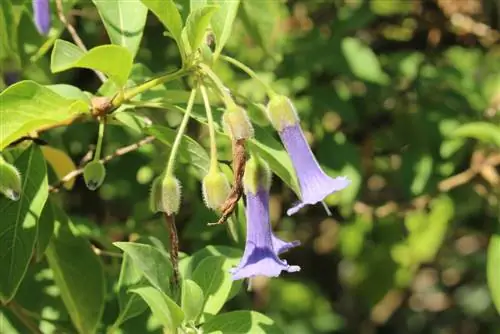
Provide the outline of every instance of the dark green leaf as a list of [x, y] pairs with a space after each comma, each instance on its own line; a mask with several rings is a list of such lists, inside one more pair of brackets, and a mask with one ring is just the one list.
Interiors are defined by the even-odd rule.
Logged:
[[47, 261], [54, 274], [54, 280], [59, 288], [61, 296], [73, 323], [78, 332], [82, 334], [96, 333], [104, 309], [105, 299], [105, 281], [104, 270], [99, 258], [92, 250], [91, 245], [88, 240], [83, 237], [74, 235], [72, 223], [61, 209], [53, 205], [56, 222], [55, 232], [46, 251]]
[[43, 154], [37, 146], [31, 144], [14, 163], [22, 174], [22, 189], [19, 201], [13, 201], [0, 194], [0, 268], [2, 268], [0, 278], [0, 301], [6, 303], [13, 298], [25, 274], [34, 250], [38, 229], [38, 223], [48, 196], [47, 172]]
[[119, 0], [93, 0], [98, 10], [112, 43], [127, 48], [134, 57], [138, 50], [142, 37], [147, 15], [147, 7], [139, 0], [129, 0], [125, 1]]
[[50, 200], [47, 200], [44, 207], [39, 220], [38, 225], [38, 234], [36, 246], [36, 258], [38, 262], [44, 255], [46, 249], [48, 246], [53, 234], [55, 225], [55, 220], [52, 207], [52, 204]]

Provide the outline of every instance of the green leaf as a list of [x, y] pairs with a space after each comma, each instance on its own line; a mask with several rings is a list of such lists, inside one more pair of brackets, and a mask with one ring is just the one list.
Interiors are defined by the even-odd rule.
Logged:
[[136, 287], [144, 282], [144, 279], [142, 273], [135, 265], [131, 257], [126, 252], [123, 257], [118, 284], [118, 302], [120, 310], [118, 318], [113, 326], [118, 327], [121, 323], [142, 313], [147, 309], [147, 305], [137, 294], [133, 294], [128, 291], [131, 288]]
[[[182, 162], [187, 163], [193, 167], [197, 176], [200, 180], [208, 174], [209, 164], [209, 157], [205, 149], [200, 144], [190, 137], [184, 134], [179, 149], [179, 155]], [[176, 131], [173, 130], [166, 127], [156, 125], [146, 129], [147, 133], [152, 135], [165, 144], [171, 146], [176, 138]]]
[[211, 26], [213, 30], [216, 40], [216, 47], [214, 51], [214, 58], [216, 58], [221, 52], [229, 38], [232, 32], [233, 24], [237, 14], [240, 3], [240, 0], [209, 0], [208, 4], [218, 5], [219, 9], [214, 13], [211, 19]]
[[0, 6], [0, 31], [5, 32], [5, 33], [0, 34], [0, 62], [5, 58], [13, 57], [13, 56], [17, 57], [17, 31], [16, 22], [12, 5], [11, 1], [1, 1]]
[[55, 222], [51, 200], [47, 200], [44, 207], [39, 220], [38, 225], [38, 233], [36, 247], [36, 260], [40, 261], [44, 254], [54, 233]]
[[79, 334], [86, 334], [96, 333], [104, 308], [106, 292], [104, 270], [99, 258], [92, 250], [90, 242], [82, 236], [76, 236], [73, 232], [72, 222], [61, 209], [53, 205], [56, 228], [53, 236], [46, 251], [46, 255], [48, 263], [53, 272], [54, 279], [60, 291], [61, 297], [72, 321]]
[[172, 276], [173, 270], [170, 260], [166, 252], [150, 245], [131, 242], [115, 242], [114, 245], [122, 250], [130, 256], [134, 265], [147, 279], [154, 287], [167, 294], [169, 294], [170, 290], [169, 280]]
[[181, 303], [182, 309], [184, 312], [186, 321], [196, 321], [198, 317], [203, 309], [204, 301], [204, 297], [203, 290], [193, 281], [186, 278], [183, 282], [182, 290]]
[[208, 27], [213, 14], [214, 14], [218, 7], [214, 6], [207, 6], [202, 8], [197, 8], [194, 10], [192, 10], [187, 19], [185, 28], [187, 39], [189, 43], [190, 49], [194, 52], [200, 45], [203, 41], [205, 34], [206, 30]]
[[152, 312], [167, 330], [168, 333], [176, 333], [184, 318], [184, 315], [182, 310], [175, 302], [162, 292], [152, 287], [143, 287], [141, 288], [133, 289], [130, 291], [139, 295], [140, 295], [149, 306]]
[[496, 234], [491, 235], [487, 252], [487, 281], [489, 289], [491, 293], [491, 297], [496, 308], [498, 313], [500, 313], [500, 234], [496, 233]]
[[22, 174], [22, 189], [19, 201], [13, 201], [0, 194], [0, 266], [2, 274], [0, 276], [0, 301], [6, 303], [13, 298], [27, 270], [35, 245], [38, 229], [38, 221], [48, 196], [47, 172], [44, 158], [39, 148], [35, 145], [31, 145], [16, 160], [14, 164]]
[[147, 16], [147, 7], [139, 0], [129, 0], [125, 1], [119, 0], [92, 0], [97, 8], [105, 27], [109, 37], [112, 43], [118, 45], [122, 46], [128, 49], [131, 55], [135, 56], [140, 45]]
[[212, 333], [219, 333], [244, 334], [248, 333], [257, 334], [282, 334], [283, 332], [274, 322], [272, 319], [260, 313], [253, 311], [234, 311], [215, 316], [205, 323], [201, 328], [203, 332], [207, 334]]
[[358, 39], [350, 37], [347, 37], [343, 39], [341, 44], [342, 52], [353, 74], [363, 80], [380, 84], [387, 84], [389, 80], [388, 74], [384, 73], [377, 57], [371, 48]]
[[210, 256], [201, 261], [200, 263], [194, 271], [192, 277], [193, 281], [197, 283], [204, 293], [205, 301], [203, 309], [204, 317], [217, 314], [222, 308], [229, 296], [232, 285], [232, 280], [229, 271], [232, 267], [229, 261], [224, 256]]
[[454, 137], [467, 137], [474, 138], [486, 143], [490, 143], [495, 145], [500, 148], [500, 126], [485, 122], [472, 122], [463, 125], [454, 130], [451, 134]]
[[180, 47], [181, 43], [182, 19], [180, 14], [174, 1], [172, 0], [166, 0], [162, 1], [154, 0], [141, 0], [158, 18], [163, 24], [170, 32], [175, 40]]
[[104, 45], [96, 47], [86, 52], [83, 51], [74, 44], [61, 40], [57, 40], [54, 45], [51, 56], [51, 72], [56, 73], [61, 72], [73, 68], [86, 68], [102, 72], [109, 76], [118, 86], [124, 86], [132, 69], [133, 59], [132, 55], [125, 47], [114, 45]]
[[90, 105], [91, 101], [88, 95], [87, 95], [82, 91], [78, 88], [74, 86], [65, 84], [56, 84], [54, 85], [47, 85], [45, 86], [64, 98], [79, 100], [83, 100], [84, 101]]
[[7, 145], [41, 126], [53, 125], [76, 116], [89, 110], [89, 105], [83, 101], [66, 99], [60, 96], [48, 88], [42, 86], [32, 81], [21, 81], [9, 87], [0, 93], [0, 102], [1, 106], [0, 111], [0, 151], [4, 149]]

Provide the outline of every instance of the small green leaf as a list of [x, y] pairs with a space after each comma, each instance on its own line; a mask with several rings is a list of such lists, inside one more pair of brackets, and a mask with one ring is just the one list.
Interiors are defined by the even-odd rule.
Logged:
[[87, 95], [82, 91], [78, 88], [74, 86], [65, 84], [56, 84], [54, 85], [47, 85], [45, 86], [64, 98], [84, 101], [90, 105], [91, 102], [89, 96]]
[[141, 0], [158, 18], [163, 24], [170, 32], [178, 45], [181, 45], [182, 18], [180, 14], [174, 1], [172, 0], [166, 0], [162, 1], [154, 0]]
[[182, 310], [175, 302], [162, 292], [152, 287], [143, 287], [130, 290], [133, 293], [140, 295], [149, 306], [152, 312], [161, 322], [168, 333], [176, 333], [184, 318], [184, 315]]
[[147, 7], [139, 0], [129, 0], [125, 1], [119, 0], [92, 0], [97, 8], [105, 27], [109, 37], [112, 43], [127, 48], [134, 57], [138, 50], [142, 37], [147, 15]]
[[42, 126], [55, 124], [89, 111], [89, 105], [83, 101], [66, 99], [60, 96], [48, 88], [42, 86], [33, 81], [21, 81], [9, 87], [0, 93], [0, 102], [1, 106], [0, 111], [0, 151], [12, 142]]
[[283, 332], [274, 322], [272, 319], [260, 313], [253, 311], [234, 311], [215, 316], [205, 323], [201, 328], [203, 332], [207, 334], [212, 333], [219, 333], [244, 334], [248, 333], [257, 334], [282, 334]]
[[84, 68], [91, 69], [102, 72], [109, 76], [118, 86], [124, 86], [132, 69], [133, 59], [132, 55], [125, 47], [114, 45], [102, 45], [94, 48], [85, 53], [75, 45], [63, 40], [57, 40], [54, 45], [51, 56], [51, 72], [56, 73], [61, 72], [73, 68]]
[[194, 10], [192, 10], [187, 19], [185, 28], [187, 39], [189, 43], [190, 49], [194, 52], [200, 45], [203, 41], [207, 27], [208, 27], [213, 14], [214, 14], [218, 7], [214, 6], [208, 6], [201, 8], [197, 8]]
[[22, 186], [19, 201], [13, 201], [0, 194], [0, 197], [0, 244], [0, 268], [2, 268], [2, 275], [0, 275], [0, 301], [6, 303], [13, 298], [27, 270], [34, 248], [38, 231], [38, 221], [48, 196], [47, 172], [44, 157], [37, 145], [32, 145], [17, 158], [14, 164], [22, 174]]
[[182, 290], [181, 303], [182, 309], [185, 315], [186, 321], [196, 321], [198, 317], [203, 309], [204, 301], [204, 297], [203, 290], [193, 281], [186, 278], [183, 282]]
[[123, 257], [118, 284], [118, 302], [120, 310], [119, 316], [114, 325], [116, 327], [125, 321], [139, 315], [147, 309], [147, 305], [137, 294], [133, 294], [128, 291], [131, 288], [136, 287], [143, 283], [144, 279], [142, 273], [135, 265], [131, 257], [126, 252]]
[[73, 235], [73, 224], [61, 209], [53, 205], [56, 222], [56, 228], [53, 236], [46, 251], [47, 261], [54, 274], [54, 280], [59, 288], [62, 299], [73, 323], [79, 333], [84, 334], [96, 333], [104, 309], [105, 299], [105, 279], [104, 270], [99, 258], [92, 250], [91, 245], [85, 237]]
[[214, 51], [214, 57], [216, 58], [221, 52], [230, 36], [232, 32], [232, 27], [237, 14], [240, 3], [240, 0], [209, 0], [208, 4], [218, 5], [219, 9], [214, 13], [211, 19], [211, 26], [213, 30], [216, 40], [216, 47]]
[[55, 222], [51, 201], [49, 199], [45, 204], [38, 223], [38, 234], [36, 246], [36, 260], [40, 261], [44, 254], [46, 249], [47, 248], [52, 237], [54, 232]]
[[[209, 157], [205, 149], [200, 144], [190, 137], [184, 134], [183, 136], [179, 150], [180, 160], [194, 167], [196, 175], [200, 180], [208, 173], [209, 167]], [[165, 144], [171, 146], [176, 138], [176, 131], [173, 130], [166, 127], [156, 125], [146, 129], [146, 132], [152, 135]]]
[[358, 39], [350, 37], [347, 37], [342, 40], [342, 52], [353, 74], [363, 80], [380, 84], [386, 84], [390, 81], [388, 75], [384, 73], [380, 64], [379, 60], [376, 55], [369, 46], [366, 45]]
[[495, 145], [500, 148], [500, 126], [485, 122], [472, 122], [463, 125], [454, 130], [451, 134], [454, 137], [467, 137], [474, 138], [486, 143], [490, 143]]
[[203, 311], [205, 319], [209, 316], [217, 314], [222, 308], [229, 296], [232, 285], [232, 280], [229, 271], [232, 267], [229, 261], [224, 256], [210, 256], [201, 261], [200, 263], [194, 271], [192, 278], [200, 287], [204, 293], [205, 301]]
[[500, 313], [500, 234], [495, 233], [490, 238], [487, 254], [487, 281], [493, 302], [496, 308], [498, 313]]
[[115, 242], [114, 245], [122, 250], [130, 256], [134, 265], [147, 279], [154, 287], [167, 294], [170, 292], [170, 287], [169, 280], [172, 276], [173, 270], [170, 260], [166, 252], [150, 245], [130, 242]]
[[12, 1], [1, 1], [0, 6], [0, 31], [5, 32], [5, 33], [0, 34], [0, 62], [5, 58], [17, 56], [17, 31], [16, 22], [12, 5]]

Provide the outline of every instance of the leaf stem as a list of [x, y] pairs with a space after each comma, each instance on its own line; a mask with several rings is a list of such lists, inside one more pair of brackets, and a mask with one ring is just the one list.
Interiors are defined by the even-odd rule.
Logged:
[[217, 155], [217, 151], [215, 133], [215, 127], [211, 108], [210, 103], [207, 92], [205, 86], [201, 85], [200, 89], [203, 98], [206, 111], [206, 114], [208, 122], [210, 141], [210, 166], [209, 173], [216, 173], [218, 164]]
[[103, 140], [105, 128], [105, 118], [103, 118], [99, 123], [98, 138], [96, 147], [96, 151], [93, 158], [94, 161], [98, 161], [100, 159], [102, 147]]
[[196, 94], [197, 89], [192, 89], [188, 102], [185, 113], [177, 132], [169, 157], [166, 168], [166, 176], [172, 176], [174, 171], [175, 159], [176, 156], [188, 123], [193, 106]]
[[146, 91], [166, 82], [174, 80], [186, 75], [189, 71], [185, 69], [179, 69], [177, 71], [154, 78], [128, 90], [123, 94], [118, 94], [111, 102], [114, 108], [119, 107], [123, 103]]
[[37, 324], [26, 314], [24, 309], [14, 301], [11, 301], [8, 305], [8, 307], [25, 326], [29, 329], [31, 333], [38, 334], [43, 334], [40, 330]]
[[224, 55], [220, 55], [219, 58], [237, 67], [259, 82], [265, 89], [267, 93], [267, 95], [271, 98], [277, 95], [277, 93], [273, 90], [269, 84], [265, 82], [250, 68], [241, 62], [231, 57]]
[[198, 64], [203, 71], [211, 80], [215, 85], [220, 92], [222, 96], [224, 103], [227, 107], [234, 107], [237, 105], [236, 104], [233, 99], [229, 93], [227, 88], [225, 87], [220, 79], [210, 68], [210, 67], [205, 64], [201, 63], [202, 64]]

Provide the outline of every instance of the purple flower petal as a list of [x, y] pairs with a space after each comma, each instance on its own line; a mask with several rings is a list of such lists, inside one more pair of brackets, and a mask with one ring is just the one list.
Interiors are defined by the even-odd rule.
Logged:
[[279, 258], [275, 246], [280, 247], [284, 250], [291, 248], [294, 243], [287, 243], [275, 237], [275, 245], [273, 243], [273, 237], [269, 220], [269, 191], [260, 187], [255, 195], [250, 191], [246, 193], [247, 203], [246, 213], [247, 219], [247, 232], [246, 243], [244, 253], [239, 265], [231, 270], [233, 280], [236, 280], [260, 275], [272, 277], [279, 276], [282, 271], [295, 272], [300, 270], [300, 266], [291, 266]]
[[278, 238], [273, 234], [272, 235], [272, 240], [273, 248], [278, 255], [283, 253], [287, 251], [292, 248], [296, 247], [300, 245], [300, 241], [296, 240], [291, 242], [287, 242], [282, 240]]
[[332, 178], [325, 174], [319, 165], [312, 152], [303, 133], [299, 123], [284, 128], [279, 133], [282, 141], [292, 161], [299, 183], [301, 191], [301, 200], [286, 212], [289, 216], [294, 214], [308, 204], [312, 205], [322, 201], [329, 195], [334, 192], [342, 190], [352, 182], [345, 177], [340, 177]]
[[32, 0], [33, 11], [34, 15], [34, 19], [37, 30], [43, 35], [47, 35], [50, 29], [51, 24], [50, 9], [49, 0]]

